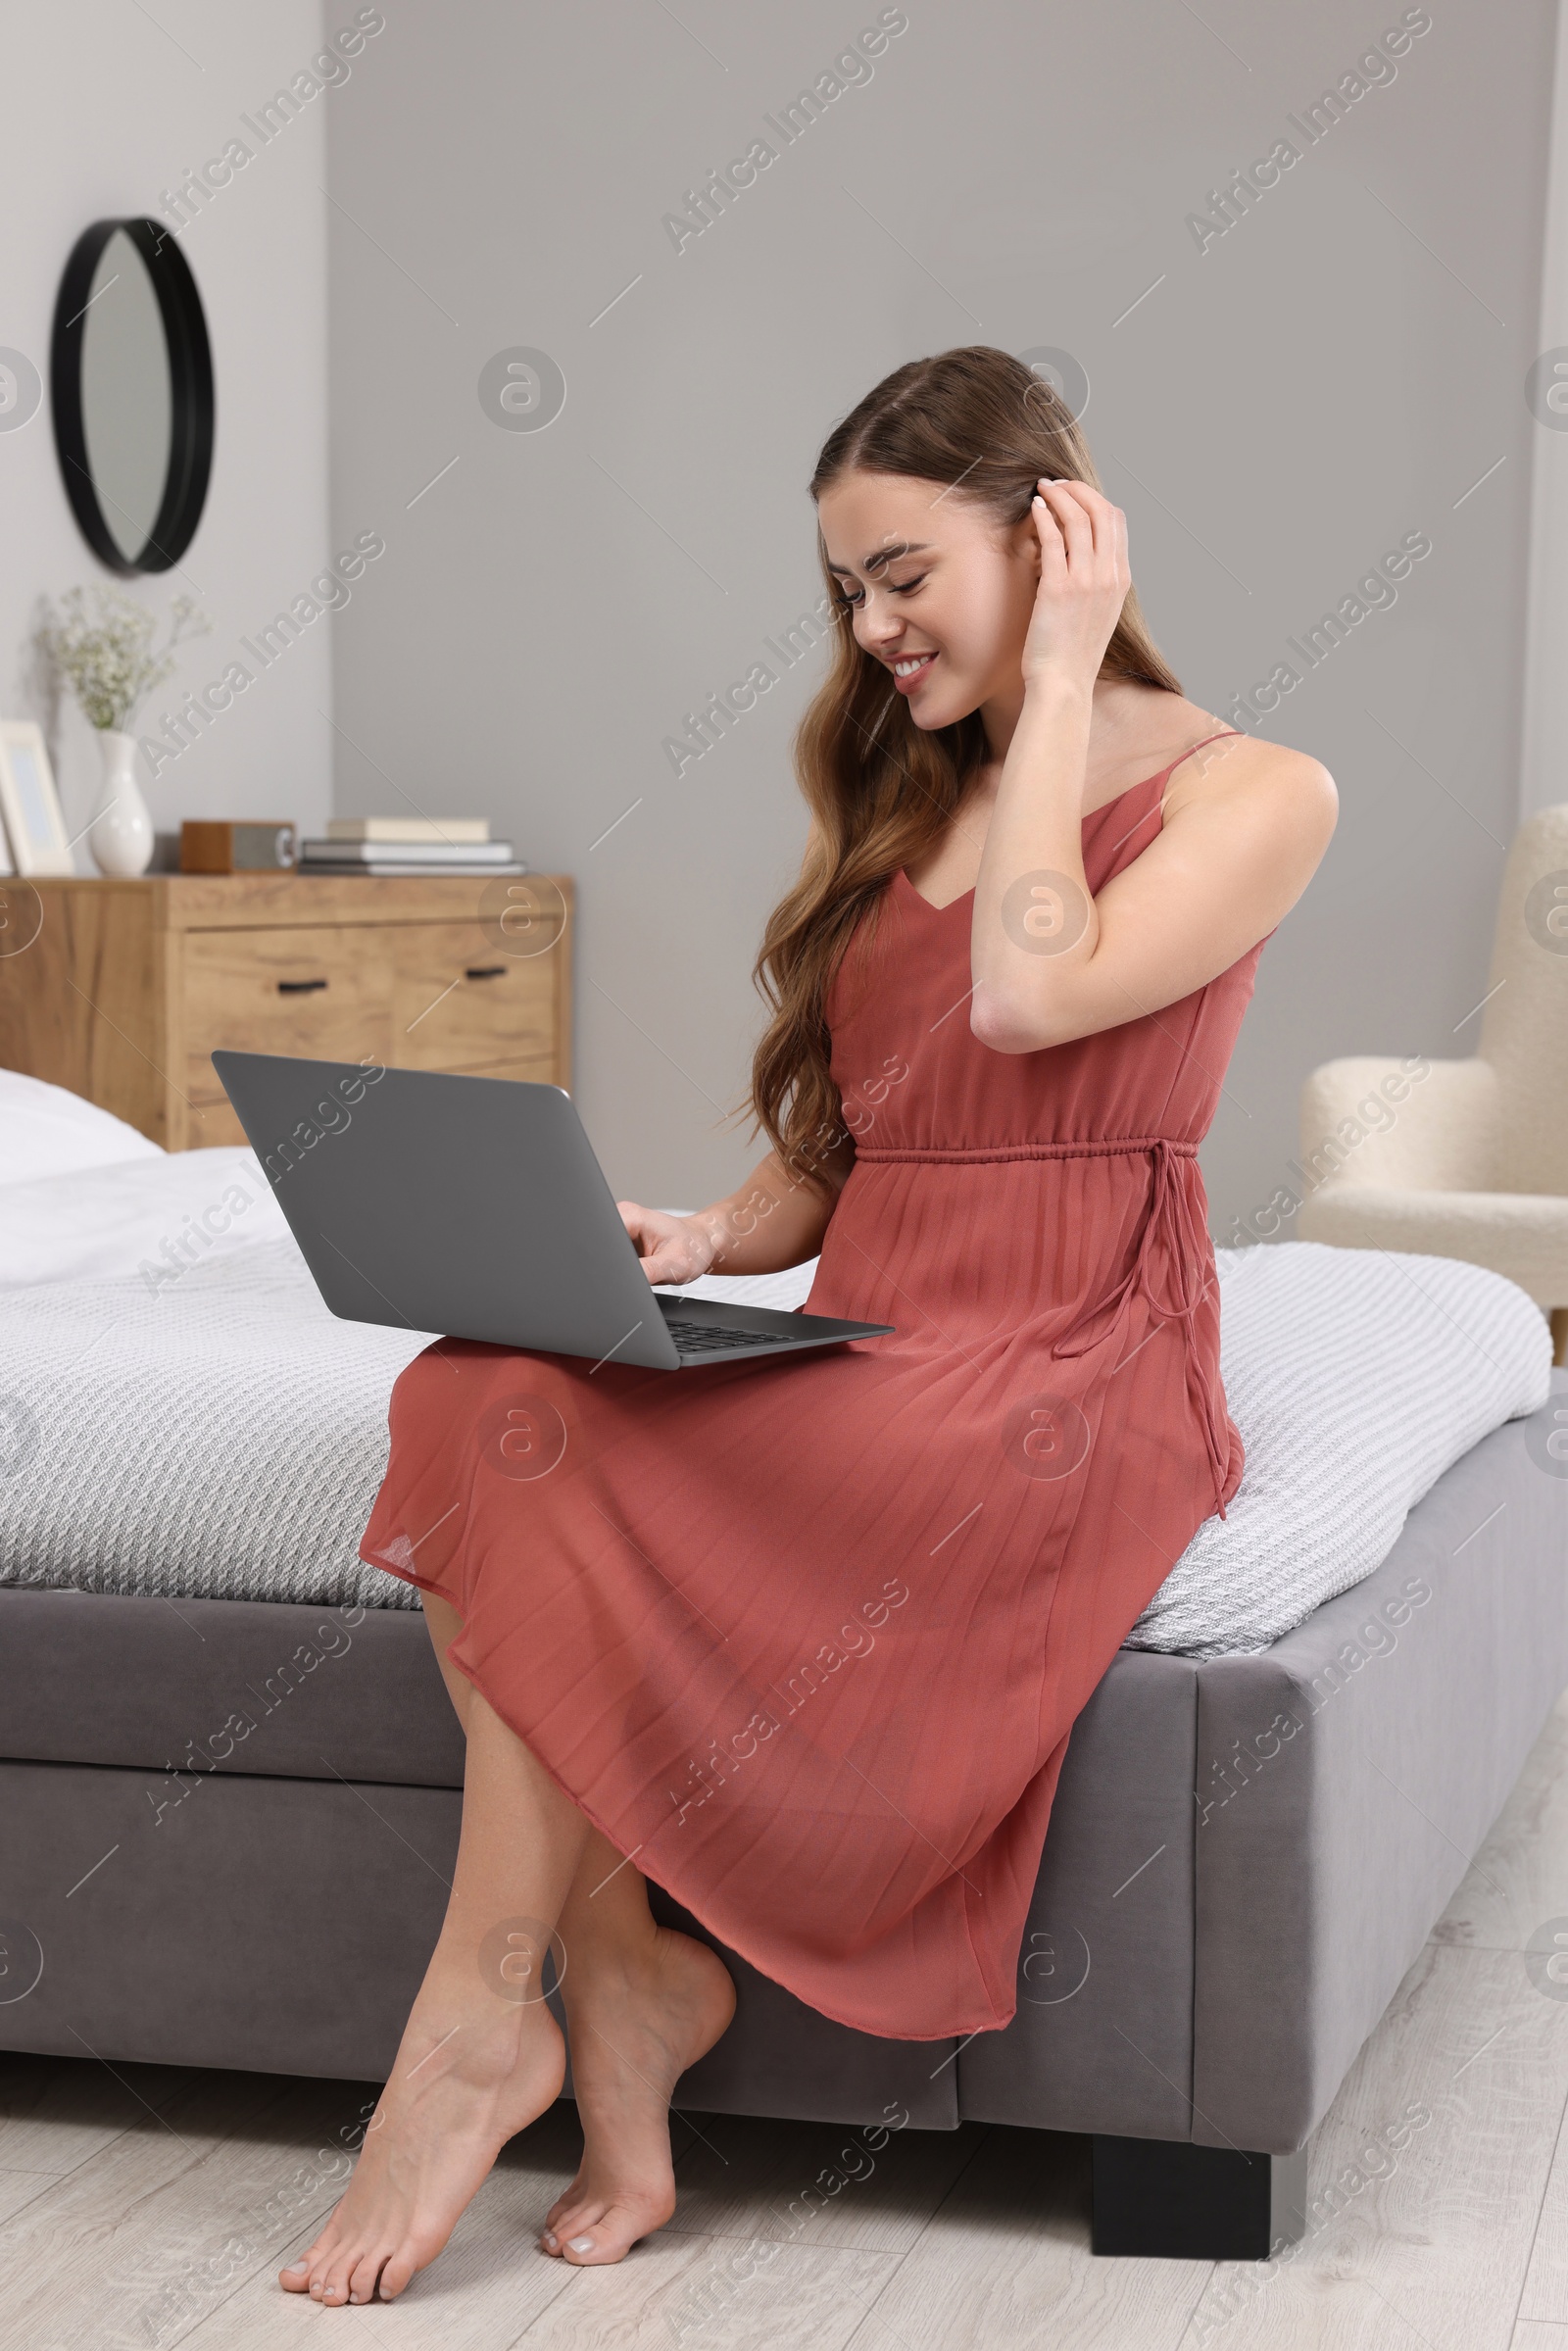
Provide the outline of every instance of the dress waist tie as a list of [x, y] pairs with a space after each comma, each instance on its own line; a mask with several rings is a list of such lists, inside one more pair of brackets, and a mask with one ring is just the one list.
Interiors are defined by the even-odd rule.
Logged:
[[[1149, 1154], [1153, 1166], [1150, 1203], [1129, 1269], [1112, 1292], [1094, 1307], [1074, 1331], [1052, 1344], [1052, 1358], [1080, 1356], [1111, 1335], [1140, 1290], [1158, 1320], [1181, 1319], [1187, 1326], [1189, 1390], [1195, 1389], [1213, 1476], [1216, 1511], [1225, 1517], [1222, 1495], [1229, 1469], [1229, 1438], [1210, 1382], [1194, 1380], [1195, 1314], [1212, 1286], [1210, 1240], [1180, 1168], [1183, 1161], [1196, 1162], [1198, 1146], [1161, 1135], [973, 1148], [880, 1147], [858, 1144], [857, 1161], [962, 1164], [1031, 1159]], [[1152, 1277], [1153, 1254], [1161, 1245], [1177, 1267], [1177, 1301], [1169, 1303], [1156, 1297]]]
[[[1182, 1178], [1180, 1161], [1196, 1161], [1196, 1146], [1157, 1136], [1140, 1147], [1150, 1151], [1152, 1165], [1152, 1197], [1130, 1267], [1114, 1291], [1070, 1334], [1052, 1344], [1052, 1357], [1077, 1357], [1102, 1342], [1121, 1322], [1135, 1295], [1141, 1291], [1157, 1320], [1181, 1319], [1187, 1326], [1189, 1388], [1195, 1387], [1214, 1482], [1215, 1509], [1224, 1518], [1223, 1491], [1229, 1472], [1229, 1436], [1221, 1418], [1212, 1381], [1194, 1381], [1192, 1366], [1196, 1336], [1194, 1318], [1214, 1281], [1207, 1229], [1199, 1217], [1192, 1189]], [[1152, 1258], [1161, 1245], [1176, 1268], [1177, 1295], [1174, 1304], [1156, 1296], [1152, 1276]]]

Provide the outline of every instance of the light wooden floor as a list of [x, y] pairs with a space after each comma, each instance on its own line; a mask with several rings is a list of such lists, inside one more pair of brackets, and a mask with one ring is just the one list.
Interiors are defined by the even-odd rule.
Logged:
[[1568, 1913], [1568, 1700], [1544, 1733], [1508, 1807], [1315, 2136], [1309, 2196], [1346, 2175], [1363, 2141], [1414, 2105], [1431, 2113], [1382, 2179], [1368, 2180], [1289, 2260], [1270, 2266], [1096, 2261], [1088, 2251], [1087, 2141], [978, 2126], [893, 2138], [874, 2168], [799, 2235], [779, 2214], [847, 2142], [844, 2130], [697, 2116], [682, 2133], [677, 2221], [616, 2269], [570, 2273], [534, 2250], [530, 2234], [575, 2160], [573, 2109], [560, 2106], [509, 2149], [442, 2258], [396, 2305], [331, 2313], [277, 2291], [273, 2273], [307, 2241], [335, 2192], [323, 2152], [374, 2093], [359, 2085], [0, 2057], [0, 2345], [7, 2351], [154, 2351], [181, 2342], [219, 2351], [369, 2338], [400, 2351], [1568, 2351], [1568, 2003], [1535, 1987], [1523, 1952], [1534, 1930]]

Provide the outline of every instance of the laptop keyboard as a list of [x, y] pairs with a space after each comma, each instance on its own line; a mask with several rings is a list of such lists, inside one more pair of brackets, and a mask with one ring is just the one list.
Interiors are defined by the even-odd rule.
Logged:
[[732, 1327], [666, 1318], [666, 1327], [679, 1351], [686, 1354], [698, 1352], [730, 1351], [740, 1348], [769, 1347], [777, 1344], [776, 1336]]

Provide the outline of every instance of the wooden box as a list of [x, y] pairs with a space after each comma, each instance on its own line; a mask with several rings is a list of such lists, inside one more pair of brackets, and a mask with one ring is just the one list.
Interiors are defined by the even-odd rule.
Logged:
[[72, 1089], [172, 1151], [245, 1141], [210, 1061], [219, 1047], [570, 1084], [570, 881], [551, 876], [373, 878], [250, 873], [226, 876], [154, 875], [131, 880], [1, 880], [0, 985], [0, 1064]]

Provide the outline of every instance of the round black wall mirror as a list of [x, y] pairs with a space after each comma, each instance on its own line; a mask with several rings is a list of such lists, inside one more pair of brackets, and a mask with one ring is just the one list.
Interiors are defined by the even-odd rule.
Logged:
[[63, 275], [54, 319], [50, 369], [55, 439], [68, 498], [89, 547], [110, 569], [124, 575], [169, 569], [184, 554], [199, 523], [210, 476], [215, 414], [211, 353], [200, 296], [189, 268], [167, 226], [143, 217], [96, 221], [76, 241]]

